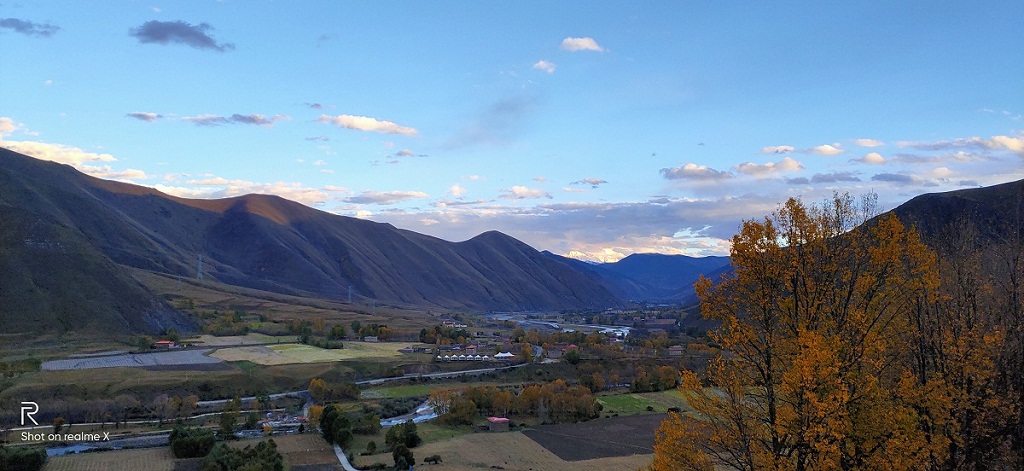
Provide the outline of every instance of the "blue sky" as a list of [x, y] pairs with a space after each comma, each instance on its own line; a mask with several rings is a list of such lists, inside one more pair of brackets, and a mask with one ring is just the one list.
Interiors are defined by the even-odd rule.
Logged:
[[486, 230], [501, 230], [540, 249], [595, 260], [613, 260], [634, 252], [728, 254], [728, 240], [743, 219], [759, 218], [793, 195], [815, 202], [835, 192], [877, 192], [883, 210], [920, 194], [1024, 179], [1024, 2], [749, 2], [741, 7], [712, 2], [250, 2], [236, 1], [0, 2], [0, 146], [73, 165], [92, 175], [152, 186], [174, 195], [207, 198], [271, 192], [329, 212], [374, 220], [452, 240], [464, 240]]

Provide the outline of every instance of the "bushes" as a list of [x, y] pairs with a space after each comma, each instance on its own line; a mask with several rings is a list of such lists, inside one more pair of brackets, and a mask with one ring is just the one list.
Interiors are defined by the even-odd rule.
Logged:
[[176, 426], [169, 436], [169, 441], [171, 449], [176, 458], [192, 458], [205, 456], [210, 452], [214, 445], [215, 441], [214, 432], [210, 430], [197, 428], [193, 429], [188, 429], [178, 426]]
[[7, 471], [37, 471], [42, 469], [47, 459], [45, 448], [35, 447], [0, 447], [0, 470]]
[[217, 445], [209, 454], [203, 462], [202, 471], [234, 471], [238, 470], [253, 471], [284, 471], [284, 460], [273, 439], [258, 443], [255, 447], [247, 446], [243, 449], [230, 447], [223, 443]]

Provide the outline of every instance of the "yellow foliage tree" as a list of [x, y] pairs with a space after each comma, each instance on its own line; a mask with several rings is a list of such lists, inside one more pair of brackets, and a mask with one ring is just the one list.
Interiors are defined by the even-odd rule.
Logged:
[[713, 336], [725, 352], [709, 364], [704, 384], [693, 372], [683, 372], [681, 388], [694, 411], [693, 415], [673, 415], [661, 429], [651, 470], [723, 468], [741, 470], [882, 469], [911, 469], [937, 445], [917, 427], [916, 404], [908, 399], [916, 385], [904, 381], [906, 370], [902, 361], [907, 349], [910, 313], [920, 304], [925, 292], [937, 285], [933, 257], [913, 231], [888, 214], [862, 226], [874, 213], [874, 199], [869, 197], [856, 201], [848, 195], [837, 195], [820, 205], [806, 205], [792, 198], [763, 221], [746, 221], [732, 241], [733, 273], [716, 285], [704, 277], [696, 285], [703, 317], [722, 322]]

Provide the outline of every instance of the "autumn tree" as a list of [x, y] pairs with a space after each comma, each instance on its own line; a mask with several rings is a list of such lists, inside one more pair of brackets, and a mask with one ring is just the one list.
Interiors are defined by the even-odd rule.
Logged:
[[683, 372], [681, 389], [695, 412], [691, 415], [673, 415], [659, 432], [653, 469], [779, 469], [908, 469], [918, 467], [935, 445], [921, 429], [914, 396], [918, 391], [902, 362], [906, 351], [910, 314], [923, 300], [924, 293], [936, 285], [933, 257], [912, 229], [906, 229], [891, 213], [872, 220], [875, 200], [870, 196], [856, 201], [848, 195], [837, 195], [818, 206], [791, 199], [762, 221], [745, 221], [732, 242], [731, 261], [736, 270], [716, 284], [703, 277], [696, 285], [703, 317], [722, 322], [712, 337], [726, 351], [710, 363], [703, 382], [694, 372]]

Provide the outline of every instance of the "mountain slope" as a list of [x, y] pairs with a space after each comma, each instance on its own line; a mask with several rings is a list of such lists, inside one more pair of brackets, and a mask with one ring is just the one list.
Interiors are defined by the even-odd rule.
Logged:
[[619, 301], [594, 276], [547, 257], [515, 239], [496, 232], [486, 233], [464, 242], [454, 243], [383, 224], [325, 213], [275, 196], [252, 195], [216, 200], [191, 200], [166, 195], [150, 188], [92, 178], [63, 165], [37, 160], [0, 148], [0, 176], [4, 181], [0, 204], [10, 211], [18, 210], [31, 217], [43, 218], [76, 234], [82, 243], [114, 263], [170, 274], [194, 276], [202, 255], [203, 276], [231, 284], [286, 293], [304, 293], [333, 298], [346, 298], [350, 286], [355, 298], [456, 308], [516, 310], [615, 306]]

